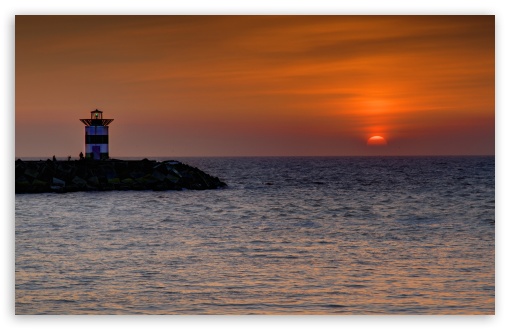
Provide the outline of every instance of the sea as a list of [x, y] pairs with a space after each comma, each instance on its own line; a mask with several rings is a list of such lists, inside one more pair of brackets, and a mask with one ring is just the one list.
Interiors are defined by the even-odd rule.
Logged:
[[495, 314], [495, 157], [430, 157], [257, 157], [161, 158], [157, 160], [178, 160], [201, 169], [227, 183], [228, 188], [199, 191], [127, 191], [21, 194], [15, 195], [15, 314], [26, 314], [207, 314], [348, 315]]

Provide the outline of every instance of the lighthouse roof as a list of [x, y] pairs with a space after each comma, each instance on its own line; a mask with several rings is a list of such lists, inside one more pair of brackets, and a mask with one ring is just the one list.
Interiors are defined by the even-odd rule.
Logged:
[[87, 126], [106, 126], [111, 123], [114, 119], [106, 119], [102, 118], [104, 112], [97, 109], [96, 109], [92, 111], [91, 112], [91, 118], [89, 119], [81, 119], [79, 120]]

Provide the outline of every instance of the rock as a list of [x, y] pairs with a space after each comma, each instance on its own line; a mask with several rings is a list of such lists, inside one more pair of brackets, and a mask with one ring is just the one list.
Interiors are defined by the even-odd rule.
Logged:
[[65, 187], [65, 181], [54, 177], [52, 179], [52, 185], [56, 186], [60, 186]]
[[134, 179], [138, 179], [146, 175], [145, 174], [145, 173], [141, 171], [132, 171], [129, 175], [130, 178]]
[[72, 181], [73, 184], [79, 187], [83, 187], [82, 188], [86, 187], [87, 183], [87, 181], [81, 178], [82, 177], [75, 176]]
[[116, 177], [117, 178], [114, 178], [108, 179], [108, 184], [120, 184], [120, 179]]
[[99, 180], [97, 176], [92, 176], [87, 179], [87, 182], [93, 186], [98, 186], [99, 184]]
[[37, 178], [39, 175], [39, 171], [35, 168], [27, 168], [24, 173], [25, 175], [33, 178]]
[[156, 180], [160, 181], [164, 181], [166, 177], [166, 175], [162, 173], [158, 170], [154, 170], [152, 174], [152, 175]]
[[15, 193], [65, 192], [99, 190], [170, 190], [195, 189], [215, 189], [227, 186], [220, 180], [198, 169], [176, 161], [157, 162], [146, 159], [139, 161], [108, 160], [100, 161], [91, 160], [63, 161], [52, 160], [40, 161], [23, 161], [19, 159], [16, 161], [15, 184]]
[[100, 168], [102, 172], [102, 175], [106, 177], [107, 180], [113, 179], [118, 177], [116, 172], [113, 166], [109, 165], [104, 165], [100, 167]]
[[169, 170], [169, 169], [166, 163], [161, 163], [154, 166], [154, 172], [158, 172], [164, 175], [167, 175]]
[[15, 193], [27, 192], [30, 188], [31, 187], [31, 183], [27, 178], [27, 177], [23, 175], [21, 176], [16, 178], [15, 183]]
[[179, 178], [183, 176], [174, 168], [171, 169], [176, 176], [177, 174], [177, 178], [178, 176]]
[[167, 174], [166, 177], [166, 179], [173, 183], [177, 183], [179, 181], [179, 177], [176, 176], [172, 174]]

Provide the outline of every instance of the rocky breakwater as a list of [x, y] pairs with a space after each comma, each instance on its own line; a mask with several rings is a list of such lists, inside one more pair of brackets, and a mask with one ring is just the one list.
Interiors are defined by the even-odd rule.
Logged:
[[133, 190], [178, 190], [187, 189], [194, 190], [215, 189], [227, 186], [224, 182], [196, 168], [177, 161], [165, 161], [161, 162], [145, 159], [137, 161], [119, 160], [112, 159], [100, 161], [87, 159], [68, 161], [47, 160], [43, 161], [23, 161], [19, 159], [15, 162], [15, 193], [22, 193], [67, 192], [84, 191]]

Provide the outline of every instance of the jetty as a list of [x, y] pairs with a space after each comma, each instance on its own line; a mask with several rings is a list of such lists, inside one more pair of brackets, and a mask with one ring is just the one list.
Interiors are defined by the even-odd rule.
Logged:
[[87, 158], [83, 158], [79, 160], [54, 160], [24, 161], [20, 159], [15, 161], [15, 193], [41, 193], [54, 192], [59, 193], [83, 191], [141, 190], [154, 190], [158, 191], [173, 190], [195, 190], [216, 189], [228, 186], [218, 178], [210, 175], [197, 168], [174, 160], [158, 161], [145, 159], [139, 160], [121, 160], [113, 159], [99, 160]]

